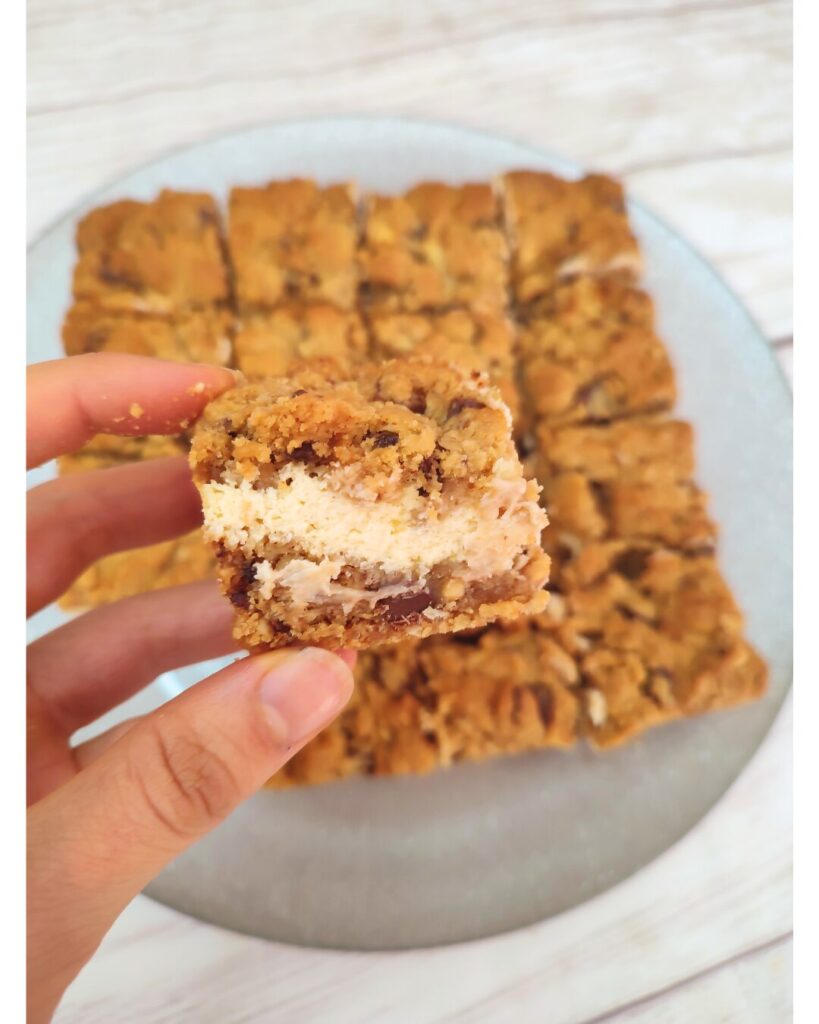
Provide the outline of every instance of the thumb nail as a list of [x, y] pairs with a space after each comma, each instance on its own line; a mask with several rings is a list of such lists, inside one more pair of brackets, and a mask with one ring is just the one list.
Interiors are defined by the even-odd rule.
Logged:
[[331, 721], [342, 709], [349, 700], [353, 685], [352, 673], [344, 661], [330, 652], [316, 648], [306, 648], [276, 662], [262, 677], [259, 691], [270, 725], [282, 746], [292, 746], [304, 741]]

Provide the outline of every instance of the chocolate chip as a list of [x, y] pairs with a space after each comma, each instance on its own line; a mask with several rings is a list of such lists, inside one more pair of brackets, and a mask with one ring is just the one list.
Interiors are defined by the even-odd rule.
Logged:
[[399, 441], [399, 434], [393, 431], [386, 430], [382, 430], [373, 435], [373, 448], [384, 448], [397, 445]]
[[627, 621], [638, 621], [649, 624], [653, 621], [650, 618], [643, 615], [626, 605], [621, 603], [615, 603], [614, 609], [622, 615]]
[[456, 397], [450, 403], [447, 416], [452, 417], [458, 414], [465, 409], [475, 409], [486, 408], [485, 403], [474, 398], [460, 397]]
[[545, 729], [551, 728], [554, 720], [555, 703], [552, 691], [549, 687], [541, 683], [534, 683], [529, 685], [529, 688], [536, 700], [539, 716]]
[[429, 497], [429, 492], [423, 487], [418, 487], [417, 492], [421, 497], [425, 498]]
[[101, 280], [108, 284], [121, 286], [138, 291], [142, 282], [119, 269], [115, 270], [111, 265], [109, 256], [104, 255], [99, 270], [99, 276]]
[[229, 595], [229, 599], [233, 605], [245, 609], [248, 607], [249, 603], [248, 591], [256, 579], [256, 563], [253, 561], [248, 561], [243, 564], [236, 578], [232, 581]]
[[391, 293], [389, 286], [383, 284], [370, 281], [365, 281], [360, 283], [359, 288], [359, 298], [363, 304], [371, 304], [381, 299], [387, 298]]
[[410, 411], [420, 414], [426, 413], [427, 394], [421, 387], [414, 386], [407, 406]]
[[295, 397], [306, 394], [307, 393], [305, 389], [297, 389], [292, 393], [291, 397]]
[[612, 570], [630, 580], [635, 580], [642, 576], [648, 566], [651, 556], [648, 550], [637, 548], [629, 548], [619, 555], [612, 564]]
[[432, 595], [426, 591], [404, 595], [378, 603], [383, 610], [383, 615], [386, 621], [393, 622], [408, 619], [422, 612], [432, 604], [433, 600]]
[[309, 464], [317, 462], [317, 456], [311, 442], [307, 441], [297, 446], [294, 450], [289, 453], [291, 459]]

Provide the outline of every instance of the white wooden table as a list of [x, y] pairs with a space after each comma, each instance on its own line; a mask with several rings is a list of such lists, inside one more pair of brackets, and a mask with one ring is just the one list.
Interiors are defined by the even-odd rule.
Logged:
[[[271, 120], [332, 113], [397, 113], [458, 122], [506, 134], [624, 176], [630, 190], [683, 232], [719, 268], [754, 313], [789, 378], [792, 366], [791, 283], [790, 4], [773, 0], [575, 0], [540, 4], [525, 0], [429, 0], [413, 3], [366, 0], [130, 0], [30, 0], [29, 228], [31, 237], [92, 190], [163, 151], [228, 130]], [[683, 841], [629, 881], [572, 912], [517, 933], [459, 947], [394, 954], [352, 954], [282, 947], [208, 927], [141, 898], [128, 909], [66, 998], [56, 1020], [64, 1024], [309, 1021], [356, 1022], [510, 1021], [587, 1022], [781, 1022], [791, 1017], [791, 707], [789, 701], [756, 759], [716, 809]]]

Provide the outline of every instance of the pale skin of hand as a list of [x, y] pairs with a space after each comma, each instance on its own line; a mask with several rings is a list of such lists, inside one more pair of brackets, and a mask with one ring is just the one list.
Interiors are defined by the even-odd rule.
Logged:
[[[28, 858], [28, 1021], [32, 1024], [49, 1021], [63, 993], [122, 910], [167, 863], [213, 828], [338, 714], [351, 695], [353, 653], [311, 650], [273, 652], [237, 661], [153, 713], [72, 748], [71, 734], [134, 694], [165, 670], [235, 651], [230, 634], [231, 610], [215, 584], [205, 582], [136, 596], [82, 615], [29, 646], [27, 673]], [[107, 554], [169, 539], [195, 528], [201, 517], [199, 502], [184, 459], [171, 458], [68, 476], [31, 490], [27, 514], [27, 607], [30, 615], [58, 597], [88, 565]], [[94, 354], [40, 364], [29, 369], [27, 431], [29, 468], [76, 449], [97, 432], [125, 434], [176, 433], [199, 414], [210, 399], [236, 382], [230, 371], [208, 366], [173, 364], [124, 355]]]

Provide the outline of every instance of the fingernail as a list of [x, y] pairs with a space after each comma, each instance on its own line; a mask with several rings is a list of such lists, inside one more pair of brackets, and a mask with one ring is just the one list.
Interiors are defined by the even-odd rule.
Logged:
[[330, 652], [316, 648], [307, 648], [277, 660], [261, 679], [260, 694], [269, 721], [280, 743], [286, 747], [300, 743], [327, 724], [339, 713], [349, 699], [353, 687], [352, 673], [344, 661]]

